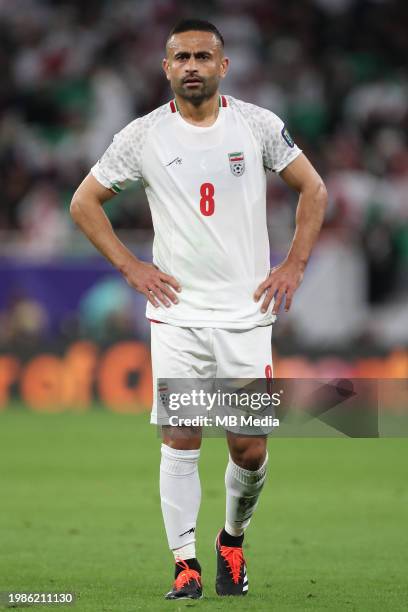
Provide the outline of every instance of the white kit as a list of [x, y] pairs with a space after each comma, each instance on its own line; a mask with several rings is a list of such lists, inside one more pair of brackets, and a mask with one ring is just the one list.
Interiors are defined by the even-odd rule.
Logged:
[[266, 221], [266, 181], [265, 168], [279, 173], [300, 154], [300, 149], [293, 142], [281, 120], [270, 111], [228, 96], [220, 96], [219, 115], [211, 127], [194, 126], [183, 119], [173, 101], [132, 122], [114, 137], [113, 142], [91, 171], [95, 178], [104, 186], [118, 193], [132, 181], [143, 180], [151, 210], [154, 228], [153, 262], [164, 272], [175, 277], [182, 286], [178, 305], [155, 308], [148, 302], [146, 317], [182, 327], [205, 327], [247, 329], [271, 324], [276, 317], [272, 314], [273, 300], [266, 314], [260, 312], [260, 303], [254, 303], [253, 295], [259, 284], [268, 277], [270, 265], [270, 252]]

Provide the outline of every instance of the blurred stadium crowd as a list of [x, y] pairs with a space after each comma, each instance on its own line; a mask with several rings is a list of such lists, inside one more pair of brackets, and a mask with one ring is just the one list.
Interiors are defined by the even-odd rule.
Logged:
[[[276, 340], [285, 346], [324, 347], [389, 347], [408, 344], [408, 82], [408, 6], [405, 1], [379, 0], [212, 0], [189, 2], [174, 0], [12, 0], [0, 0], [0, 168], [2, 189], [0, 215], [0, 258], [45, 258], [85, 256], [91, 252], [72, 224], [67, 211], [72, 193], [119, 129], [131, 120], [167, 101], [171, 96], [161, 68], [164, 42], [170, 29], [179, 18], [195, 16], [213, 21], [224, 35], [231, 68], [222, 91], [272, 110], [284, 119], [296, 141], [323, 175], [329, 190], [330, 201], [325, 227], [290, 316], [283, 317], [276, 328]], [[138, 187], [115, 198], [107, 207], [115, 227], [135, 249], [151, 241], [151, 219], [143, 191]], [[15, 287], [11, 296], [2, 295], [0, 343], [9, 343], [25, 327], [46, 334], [47, 308]], [[281, 259], [293, 234], [296, 196], [273, 176], [268, 184], [268, 215], [273, 263]], [[131, 331], [135, 324], [131, 317], [125, 317]], [[124, 308], [129, 311], [129, 297], [125, 297]]]

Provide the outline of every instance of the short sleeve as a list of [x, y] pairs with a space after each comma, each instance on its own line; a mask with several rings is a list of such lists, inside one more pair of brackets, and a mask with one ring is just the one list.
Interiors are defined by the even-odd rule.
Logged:
[[115, 135], [112, 142], [105, 152], [95, 165], [91, 169], [91, 174], [105, 187], [112, 190], [117, 193], [123, 190], [133, 182], [142, 179], [142, 152], [145, 139], [143, 124], [140, 119], [136, 119]]
[[278, 173], [280, 172], [301, 153], [301, 149], [297, 147], [283, 121], [276, 115], [264, 108], [259, 118], [262, 124], [263, 155], [264, 167]]

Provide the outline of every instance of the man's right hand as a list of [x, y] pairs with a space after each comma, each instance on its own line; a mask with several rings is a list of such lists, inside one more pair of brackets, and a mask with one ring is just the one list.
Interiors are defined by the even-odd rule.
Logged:
[[170, 307], [172, 303], [177, 304], [179, 300], [173, 290], [177, 292], [181, 292], [181, 286], [175, 278], [159, 270], [155, 265], [138, 260], [135, 257], [123, 266], [121, 271], [128, 284], [135, 289], [146, 296], [150, 303], [157, 308], [162, 304], [166, 307]]

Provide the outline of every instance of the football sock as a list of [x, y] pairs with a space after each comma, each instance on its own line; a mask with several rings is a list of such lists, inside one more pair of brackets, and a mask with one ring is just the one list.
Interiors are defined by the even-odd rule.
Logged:
[[268, 453], [263, 464], [258, 470], [253, 471], [242, 468], [233, 462], [230, 456], [225, 475], [226, 497], [226, 515], [225, 530], [227, 534], [236, 538], [242, 535], [249, 524], [258, 502], [259, 496], [265, 481], [268, 457]]
[[196, 524], [201, 498], [201, 488], [198, 470], [198, 461], [200, 454], [200, 449], [194, 450], [177, 450], [162, 443], [161, 448], [160, 479], [160, 492], [162, 513], [169, 546], [176, 558], [182, 558], [187, 553], [189, 558], [195, 558], [195, 534]]
[[195, 558], [196, 551], [195, 550], [195, 541], [176, 549], [173, 549], [173, 552], [175, 560], [182, 559], [180, 560], [185, 560], [193, 558]]
[[236, 537], [231, 535], [223, 528], [220, 534], [219, 540], [221, 545], [227, 546], [230, 547], [241, 547], [243, 543], [244, 538], [244, 534], [241, 535]]

